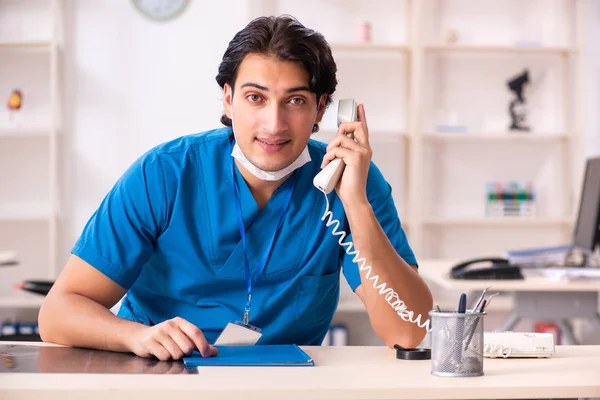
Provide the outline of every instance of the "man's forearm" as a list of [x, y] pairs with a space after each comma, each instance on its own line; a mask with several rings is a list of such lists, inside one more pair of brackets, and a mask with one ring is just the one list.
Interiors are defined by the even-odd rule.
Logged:
[[144, 325], [116, 317], [110, 310], [92, 300], [77, 294], [68, 294], [50, 293], [44, 302], [40, 311], [40, 334], [43, 341], [72, 346], [85, 347], [111, 351], [126, 352], [132, 351], [127, 341], [131, 336], [133, 332], [143, 328]]
[[[408, 310], [414, 312], [414, 320], [421, 313], [421, 323], [425, 322], [432, 307], [432, 297], [429, 289], [416, 270], [403, 260], [392, 245], [377, 220], [371, 206], [367, 201], [350, 206], [346, 209], [346, 213], [352, 233], [354, 248], [359, 251], [359, 258], [366, 258], [366, 264], [373, 268], [368, 277], [379, 276], [377, 286], [385, 283], [387, 288], [393, 289], [405, 304]], [[404, 347], [415, 347], [421, 342], [426, 332], [425, 328], [420, 328], [417, 324], [404, 321], [385, 299], [386, 295], [379, 295], [379, 289], [374, 289], [374, 281], [366, 279], [367, 270], [360, 272], [362, 285], [358, 288], [362, 295], [372, 325], [376, 333], [391, 347], [395, 344], [399, 344]], [[359, 262], [359, 268], [363, 265]]]

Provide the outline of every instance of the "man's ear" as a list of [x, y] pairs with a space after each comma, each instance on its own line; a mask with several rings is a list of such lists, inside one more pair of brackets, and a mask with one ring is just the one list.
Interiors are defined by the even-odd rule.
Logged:
[[224, 112], [227, 117], [231, 119], [232, 117], [231, 109], [232, 105], [233, 90], [231, 86], [227, 83], [225, 83], [223, 89], [224, 90], [223, 95], [223, 106]]
[[315, 123], [316, 124], [320, 123], [324, 114], [326, 110], [326, 102], [328, 98], [328, 94], [322, 94], [318, 100], [318, 108]]

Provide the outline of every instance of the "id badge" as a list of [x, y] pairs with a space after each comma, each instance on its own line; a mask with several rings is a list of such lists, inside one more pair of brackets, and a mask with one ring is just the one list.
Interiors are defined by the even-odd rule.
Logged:
[[213, 345], [255, 345], [262, 335], [261, 330], [258, 328], [251, 325], [245, 325], [241, 322], [233, 322], [235, 323], [230, 322], [221, 333]]

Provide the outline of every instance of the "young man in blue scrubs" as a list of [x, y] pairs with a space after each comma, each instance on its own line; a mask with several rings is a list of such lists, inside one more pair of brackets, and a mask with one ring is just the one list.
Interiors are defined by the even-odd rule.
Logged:
[[[416, 269], [417, 262], [401, 226], [388, 183], [372, 162], [365, 108], [358, 106], [358, 122], [344, 123], [329, 146], [311, 139], [337, 86], [336, 65], [324, 37], [289, 17], [255, 19], [232, 39], [224, 55], [216, 79], [223, 90], [224, 128], [187, 136], [159, 145], [140, 157], [115, 184], [86, 225], [66, 265], [43, 304], [38, 321], [43, 341], [122, 352], [161, 359], [179, 359], [197, 348], [204, 357], [217, 354], [214, 342], [227, 325], [241, 320], [262, 330], [258, 344], [290, 343], [319, 346], [327, 332], [337, 304], [341, 271], [366, 308], [374, 331], [390, 346], [416, 347], [423, 338], [426, 329], [404, 319], [387, 302], [401, 304], [380, 294], [340, 245], [322, 218], [326, 205], [324, 194], [313, 186], [313, 177], [334, 158], [342, 158], [347, 166], [337, 187], [329, 196], [330, 210], [361, 254], [386, 286], [395, 290], [410, 311], [424, 322], [432, 305], [432, 296]], [[116, 316], [109, 311], [122, 297], [122, 304]], [[343, 132], [352, 132], [356, 141], [345, 136]]]

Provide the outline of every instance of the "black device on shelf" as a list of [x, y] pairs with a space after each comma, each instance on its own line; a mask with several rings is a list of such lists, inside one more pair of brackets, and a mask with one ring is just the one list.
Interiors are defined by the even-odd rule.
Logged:
[[48, 294], [54, 283], [54, 281], [40, 280], [27, 280], [14, 286], [17, 287], [15, 288], [33, 293], [45, 296]]
[[[504, 279], [511, 280], [524, 279], [520, 266], [509, 263], [508, 259], [491, 257], [489, 258], [476, 258], [468, 260], [458, 264], [451, 269], [450, 276], [454, 279], [469, 279], [473, 280], [480, 279], [492, 279], [497, 280]], [[483, 266], [480, 264], [487, 264]]]
[[35, 334], [18, 334], [4, 335], [0, 335], [0, 342], [4, 341], [8, 341], [12, 342], [16, 341], [23, 342], [41, 342], [41, 335], [33, 333]]

